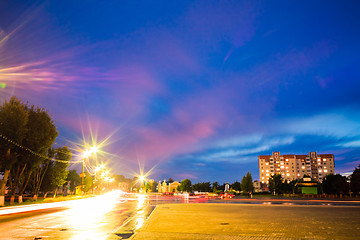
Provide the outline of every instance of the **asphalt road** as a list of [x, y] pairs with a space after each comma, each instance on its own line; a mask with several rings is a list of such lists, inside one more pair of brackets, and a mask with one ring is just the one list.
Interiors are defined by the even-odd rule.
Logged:
[[55, 208], [48, 208], [44, 210], [37, 209], [22, 213], [8, 214], [0, 216], [0, 239], [105, 239], [112, 236], [125, 224], [130, 229], [135, 229], [141, 227], [141, 223], [145, 221], [147, 216], [151, 211], [153, 207], [149, 205], [145, 196], [141, 195], [121, 196], [118, 191], [93, 198], [77, 200], [69, 202], [62, 206], [55, 205]]
[[[81, 240], [90, 239], [125, 239], [131, 237], [135, 231], [141, 227], [156, 205], [166, 203], [178, 203], [201, 202], [205, 200], [201, 198], [184, 199], [183, 197], [151, 196], [139, 194], [121, 194], [118, 190], [104, 195], [92, 198], [83, 199], [59, 203], [47, 204], [40, 204], [10, 208], [0, 208], [0, 239], [77, 239]], [[47, 207], [45, 209], [41, 208], [42, 205]]]

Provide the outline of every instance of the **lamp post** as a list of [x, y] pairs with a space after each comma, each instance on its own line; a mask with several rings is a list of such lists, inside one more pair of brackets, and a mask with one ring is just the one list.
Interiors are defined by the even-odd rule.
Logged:
[[145, 182], [146, 178], [144, 175], [140, 175], [139, 177], [140, 185], [140, 189], [142, 189], [144, 187], [143, 184]]
[[83, 152], [82, 163], [82, 172], [81, 176], [82, 180], [82, 195], [84, 195], [84, 176], [85, 178], [84, 169], [84, 163], [85, 159], [89, 157], [91, 155], [97, 152], [98, 152], [98, 148], [95, 146], [94, 146], [89, 149], [88, 149]]

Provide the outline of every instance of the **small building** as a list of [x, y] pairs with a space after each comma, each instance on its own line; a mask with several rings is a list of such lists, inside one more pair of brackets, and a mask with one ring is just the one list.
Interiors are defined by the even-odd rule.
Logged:
[[301, 193], [304, 194], [318, 194], [318, 190], [317, 186], [318, 186], [317, 182], [314, 182], [310, 179], [312, 178], [303, 178], [303, 182], [296, 183], [295, 187], [296, 186], [301, 189]]
[[180, 183], [177, 181], [171, 182], [173, 183], [168, 183], [164, 180], [163, 182], [159, 181], [158, 186], [158, 192], [161, 193], [169, 192], [174, 193], [178, 192], [177, 189], [179, 185], [180, 187]]
[[256, 179], [253, 183], [254, 191], [256, 193], [262, 192], [261, 185], [261, 183], [257, 180]]

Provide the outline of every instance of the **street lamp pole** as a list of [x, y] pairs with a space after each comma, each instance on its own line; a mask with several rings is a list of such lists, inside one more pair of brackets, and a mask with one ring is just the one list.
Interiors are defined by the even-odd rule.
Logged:
[[82, 195], [84, 195], [84, 159], [85, 161], [84, 157], [82, 160], [82, 177], [81, 175], [82, 179], [81, 177], [82, 181]]
[[82, 180], [82, 195], [84, 195], [84, 179], [85, 175], [84, 170], [84, 164], [85, 158], [87, 158], [92, 154], [97, 152], [98, 150], [99, 149], [95, 146], [94, 146], [89, 149], [91, 150], [85, 150], [82, 157], [82, 176], [81, 174]]

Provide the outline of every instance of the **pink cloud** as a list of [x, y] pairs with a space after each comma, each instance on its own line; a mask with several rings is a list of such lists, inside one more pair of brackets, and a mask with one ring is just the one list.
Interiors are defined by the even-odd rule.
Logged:
[[184, 179], [198, 179], [198, 176], [194, 175], [195, 174], [185, 173], [178, 173], [180, 174], [175, 174], [173, 175], [177, 178], [175, 179], [181, 179], [178, 181], [182, 181]]
[[179, 122], [173, 123], [163, 123], [167, 125], [159, 129], [154, 129], [149, 127], [141, 128], [138, 132], [138, 136], [141, 142], [136, 147], [136, 151], [147, 159], [154, 159], [161, 160], [169, 158], [179, 154], [189, 152], [195, 149], [198, 142], [210, 136], [214, 133], [214, 129], [219, 124], [211, 119], [203, 119], [192, 124], [188, 124]]

